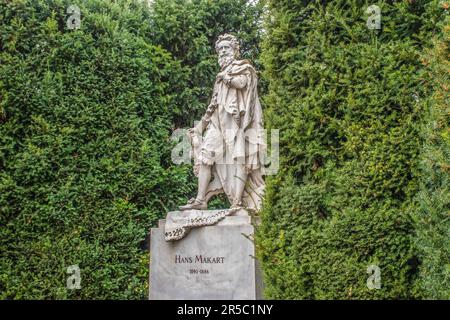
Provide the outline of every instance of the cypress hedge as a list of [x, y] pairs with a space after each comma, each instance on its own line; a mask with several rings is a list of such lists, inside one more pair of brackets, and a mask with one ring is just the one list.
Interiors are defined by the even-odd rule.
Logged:
[[[368, 29], [366, 8], [373, 3], [362, 1], [269, 1], [268, 6], [270, 16], [265, 25], [267, 32], [263, 45], [262, 55], [269, 91], [264, 98], [268, 129], [280, 129], [280, 173], [267, 179], [267, 191], [262, 218], [262, 224], [257, 233], [258, 250], [264, 270], [267, 297], [278, 299], [389, 299], [420, 298], [424, 294], [414, 285], [418, 276], [419, 257], [413, 240], [414, 230], [411, 211], [420, 183], [419, 157], [422, 143], [420, 128], [424, 118], [424, 109], [420, 101], [426, 94], [421, 75], [423, 71], [420, 55], [427, 40], [436, 30], [436, 23], [444, 13], [435, 1], [376, 2], [381, 10], [381, 29]], [[371, 287], [374, 269], [380, 271], [380, 289]]]
[[424, 102], [425, 120], [420, 134], [424, 140], [422, 148], [420, 170], [421, 168], [420, 191], [417, 196], [414, 219], [416, 232], [415, 242], [419, 249], [421, 264], [418, 286], [424, 291], [425, 298], [436, 299], [450, 299], [450, 170], [450, 101], [448, 92], [450, 81], [449, 71], [450, 67], [449, 59], [450, 53], [450, 20], [448, 16], [441, 25], [443, 33], [435, 35], [433, 47], [424, 54], [423, 61], [427, 72], [425, 85], [432, 93]]
[[[169, 140], [174, 114], [171, 109], [178, 104], [174, 90], [180, 81], [181, 67], [165, 50], [149, 42], [149, 11], [145, 3], [134, 1], [51, 1], [19, 1], [1, 2], [0, 88], [2, 117], [0, 128], [0, 299], [83, 298], [97, 299], [126, 298], [146, 298], [148, 290], [148, 253], [145, 249], [145, 238], [150, 227], [170, 208], [184, 200], [192, 188], [187, 167], [176, 167], [170, 160], [171, 144]], [[81, 290], [66, 289], [67, 267], [77, 264], [81, 271]], [[79, 29], [67, 29], [67, 8], [74, 3], [81, 9], [81, 24]]]
[[[181, 126], [190, 126], [205, 110], [218, 67], [213, 45], [218, 35], [225, 31], [246, 34], [242, 44], [245, 48], [255, 48], [260, 7], [241, 1], [157, 1], [121, 0], [112, 1], [100, 0], [73, 1], [65, 0], [13, 0], [0, 3], [0, 166], [0, 299], [146, 299], [148, 291], [148, 230], [161, 218], [195, 193], [196, 187], [191, 165], [177, 166], [171, 162], [171, 151], [175, 144], [170, 137], [174, 129]], [[67, 290], [68, 267], [78, 265], [81, 272], [81, 290]], [[69, 28], [77, 19], [69, 9], [71, 5], [79, 6], [81, 15], [79, 28]], [[214, 204], [219, 207], [223, 202], [219, 199]], [[250, 49], [245, 56], [254, 56]]]

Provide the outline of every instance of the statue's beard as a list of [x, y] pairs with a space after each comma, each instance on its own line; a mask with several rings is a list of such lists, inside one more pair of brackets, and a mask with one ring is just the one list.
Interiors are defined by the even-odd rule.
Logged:
[[233, 62], [234, 58], [234, 56], [232, 55], [227, 55], [219, 57], [218, 62], [221, 68], [223, 69], [229, 65], [229, 64]]

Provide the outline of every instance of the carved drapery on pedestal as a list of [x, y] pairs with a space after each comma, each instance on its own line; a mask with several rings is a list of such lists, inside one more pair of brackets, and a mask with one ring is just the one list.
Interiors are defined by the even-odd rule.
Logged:
[[242, 209], [224, 209], [220, 210], [189, 210], [181, 212], [180, 211], [174, 212], [168, 212], [165, 223], [164, 237], [166, 241], [172, 241], [179, 240], [186, 236], [191, 229], [198, 227], [214, 225], [215, 224], [227, 216], [235, 214]]

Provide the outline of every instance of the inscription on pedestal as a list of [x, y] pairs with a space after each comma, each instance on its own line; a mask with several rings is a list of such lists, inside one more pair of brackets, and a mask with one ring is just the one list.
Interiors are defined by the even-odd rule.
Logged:
[[230, 216], [213, 226], [209, 226], [191, 230], [189, 234], [181, 241], [168, 242], [164, 240], [164, 222], [159, 227], [151, 230], [150, 296], [153, 300], [164, 299], [254, 299], [258, 298], [256, 287], [256, 265], [254, 245], [247, 237], [254, 233], [254, 229], [250, 222], [250, 217]]

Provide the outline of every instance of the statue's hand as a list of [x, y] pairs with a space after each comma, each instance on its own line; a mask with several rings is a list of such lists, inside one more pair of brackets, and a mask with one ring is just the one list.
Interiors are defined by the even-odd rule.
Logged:
[[195, 128], [189, 128], [191, 129], [187, 129], [187, 133], [188, 141], [192, 144], [193, 144], [195, 135]]
[[216, 80], [221, 81], [224, 79], [227, 74], [225, 71], [223, 71], [219, 73], [218, 74], [216, 78]]
[[212, 105], [209, 105], [206, 112], [207, 116], [211, 116], [213, 113], [215, 109], [215, 106], [211, 104]]

